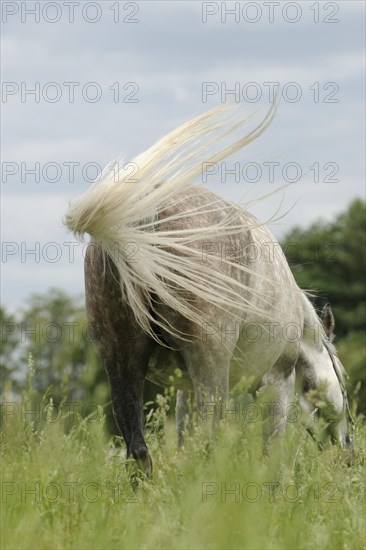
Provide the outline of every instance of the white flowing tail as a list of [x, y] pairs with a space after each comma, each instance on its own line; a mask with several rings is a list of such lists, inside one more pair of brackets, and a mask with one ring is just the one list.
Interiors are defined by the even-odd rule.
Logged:
[[[201, 310], [191, 301], [185, 299], [183, 290], [226, 311], [242, 312], [253, 308], [246, 296], [253, 290], [215, 268], [215, 264], [202, 261], [202, 252], [191, 245], [196, 241], [222, 239], [224, 235], [238, 235], [249, 227], [240, 222], [239, 210], [231, 207], [222, 221], [207, 227], [194, 227], [188, 223], [184, 225], [187, 229], [177, 231], [163, 229], [169, 221], [186, 220], [222, 208], [218, 200], [202, 208], [178, 213], [159, 221], [159, 214], [173, 201], [179, 201], [179, 194], [193, 184], [194, 180], [202, 174], [203, 163], [217, 163], [249, 144], [262, 134], [270, 124], [275, 114], [277, 106], [275, 101], [264, 118], [257, 126], [243, 137], [216, 151], [210, 153], [220, 140], [227, 139], [247, 121], [249, 117], [229, 122], [227, 115], [234, 114], [233, 104], [221, 105], [182, 125], [161, 139], [146, 151], [135, 158], [132, 163], [138, 168], [135, 181], [127, 177], [120, 177], [110, 171], [105, 170], [99, 179], [83, 195], [72, 202], [65, 216], [65, 225], [78, 236], [88, 233], [114, 261], [119, 272], [123, 296], [132, 309], [138, 322], [146, 332], [155, 337], [152, 325], [157, 324], [174, 335], [184, 337], [176, 328], [170, 326], [154, 312], [153, 296], [195, 323], [207, 322]], [[229, 259], [221, 261], [247, 272], [251, 271], [246, 265], [233, 264]], [[130, 261], [129, 247], [132, 243], [134, 248], [133, 261]]]

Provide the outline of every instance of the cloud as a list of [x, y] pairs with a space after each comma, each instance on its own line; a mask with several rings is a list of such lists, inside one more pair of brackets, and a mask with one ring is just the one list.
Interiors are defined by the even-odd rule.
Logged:
[[[206, 24], [202, 23], [202, 4], [191, 2], [140, 2], [137, 16], [139, 24], [113, 23], [113, 2], [102, 2], [102, 19], [95, 25], [81, 19], [77, 10], [74, 23], [68, 23], [64, 10], [59, 22], [22, 23], [19, 14], [11, 17], [3, 27], [3, 80], [31, 88], [38, 81], [40, 89], [39, 103], [30, 94], [21, 102], [21, 90], [3, 103], [3, 161], [17, 163], [18, 172], [3, 182], [3, 238], [10, 242], [61, 242], [69, 238], [60, 224], [60, 219], [69, 199], [90, 185], [83, 175], [83, 169], [90, 161], [103, 166], [123, 153], [127, 161], [178, 125], [220, 102], [225, 92], [238, 84], [241, 96], [249, 82], [257, 82], [264, 97], [257, 103], [243, 102], [248, 113], [262, 105], [262, 114], [268, 106], [266, 82], [297, 83], [301, 90], [301, 97], [297, 103], [283, 98], [277, 117], [269, 131], [238, 158], [241, 163], [279, 160], [282, 168], [287, 162], [297, 162], [305, 173], [314, 174], [311, 168], [317, 161], [323, 178], [329, 173], [323, 166], [334, 161], [339, 165], [339, 183], [316, 184], [306, 176], [285, 193], [285, 209], [300, 201], [280, 224], [273, 227], [275, 234], [280, 236], [294, 223], [305, 226], [321, 216], [328, 219], [341, 210], [356, 196], [363, 195], [364, 113], [363, 100], [364, 38], [363, 19], [364, 5], [359, 2], [340, 3], [339, 24], [324, 24], [325, 6], [319, 2], [321, 20], [319, 24], [312, 22], [313, 12], [303, 3], [303, 18], [296, 24], [290, 24], [279, 16], [272, 25], [264, 17], [256, 24], [230, 19], [223, 25], [220, 16], [210, 17]], [[69, 291], [82, 289], [82, 258], [76, 263], [19, 263], [13, 258], [6, 265], [5, 301], [14, 306], [32, 291], [58, 285]], [[248, 182], [223, 182], [219, 179], [210, 186], [224, 197], [237, 200], [249, 189], [251, 198], [273, 190], [273, 185], [266, 183], [251, 186]], [[252, 208], [262, 220], [271, 218], [280, 196], [259, 203]], [[82, 88], [92, 81], [100, 86], [103, 96], [95, 103], [85, 100]], [[45, 101], [45, 85], [55, 81], [60, 87], [62, 94], [58, 102]], [[62, 177], [53, 182], [44, 178], [42, 172], [49, 163], [59, 163]], [[203, 101], [202, 88], [204, 82], [216, 82], [217, 92]], [[25, 171], [40, 164], [40, 182], [30, 174], [22, 178], [21, 162]], [[74, 102], [69, 103], [66, 82], [77, 82]], [[77, 162], [74, 181], [70, 181], [65, 163]], [[131, 90], [128, 83], [136, 83], [136, 103], [125, 102]], [[336, 103], [326, 102], [328, 97], [338, 99]], [[119, 101], [114, 100], [118, 82]], [[123, 17], [129, 16], [126, 9], [119, 14]], [[275, 184], [284, 183], [279, 176]]]

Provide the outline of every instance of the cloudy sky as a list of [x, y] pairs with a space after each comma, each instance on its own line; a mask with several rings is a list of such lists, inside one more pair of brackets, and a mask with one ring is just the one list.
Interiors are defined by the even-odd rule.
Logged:
[[[62, 226], [61, 219], [69, 201], [85, 189], [105, 165], [121, 158], [127, 162], [173, 128], [223, 101], [234, 98], [248, 114], [259, 108], [258, 117], [263, 116], [271, 101], [271, 92], [276, 86], [282, 99], [276, 119], [266, 134], [236, 157], [229, 159], [207, 183], [212, 190], [229, 199], [250, 201], [269, 193], [284, 183], [294, 182], [285, 192], [272, 195], [254, 205], [252, 210], [263, 221], [269, 219], [282, 203], [280, 213], [291, 212], [270, 228], [279, 239], [295, 224], [305, 227], [319, 218], [330, 219], [345, 208], [354, 197], [364, 197], [364, 2], [201, 2], [197, 1], [147, 2], [74, 2], [2, 2], [2, 302], [13, 311], [33, 292], [41, 292], [56, 286], [75, 294], [83, 292], [82, 248]], [[274, 171], [273, 182], [270, 176], [270, 165]], [[230, 175], [232, 168], [240, 171]]]

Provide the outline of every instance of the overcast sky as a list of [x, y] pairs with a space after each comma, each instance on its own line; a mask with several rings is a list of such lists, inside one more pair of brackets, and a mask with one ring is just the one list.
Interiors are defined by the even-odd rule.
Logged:
[[[73, 238], [62, 225], [61, 219], [69, 201], [89, 186], [99, 167], [122, 157], [128, 161], [174, 127], [227, 99], [241, 97], [242, 109], [249, 113], [260, 107], [259, 119], [268, 109], [273, 83], [280, 83], [281, 104], [275, 120], [267, 133], [240, 155], [226, 160], [226, 169], [231, 170], [239, 161], [240, 175], [230, 175], [221, 165], [218, 175], [207, 180], [211, 189], [230, 200], [253, 200], [302, 175], [284, 194], [274, 195], [256, 204], [252, 210], [263, 221], [274, 215], [283, 197], [281, 212], [292, 211], [270, 229], [279, 238], [296, 224], [305, 227], [319, 218], [330, 219], [345, 208], [354, 197], [364, 197], [364, 2], [340, 2], [115, 2], [2, 2], [2, 302], [13, 311], [32, 293], [58, 287], [75, 294], [83, 292], [82, 246], [76, 246], [72, 257]], [[269, 165], [262, 162], [275, 162], [275, 181], [269, 181]]]

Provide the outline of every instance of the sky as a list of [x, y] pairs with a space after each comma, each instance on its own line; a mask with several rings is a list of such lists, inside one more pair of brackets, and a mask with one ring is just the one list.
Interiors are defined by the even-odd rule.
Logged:
[[[278, 90], [280, 105], [274, 122], [261, 138], [217, 167], [217, 174], [208, 175], [205, 185], [226, 199], [250, 203], [250, 210], [264, 223], [278, 211], [282, 218], [268, 227], [279, 240], [295, 225], [305, 228], [319, 219], [330, 220], [344, 209], [355, 197], [365, 197], [364, 22], [364, 1], [318, 2], [203, 2], [197, 1], [79, 2], [2, 2], [2, 43], [1, 158], [2, 303], [11, 311], [21, 308], [30, 294], [58, 287], [75, 296], [83, 293], [83, 244], [78, 243], [62, 224], [62, 218], [69, 202], [86, 189], [105, 166], [121, 160], [126, 163], [176, 126], [225, 101], [231, 100], [247, 115], [256, 111], [255, 120], [263, 118], [270, 105], [273, 91]], [[286, 183], [291, 183], [283, 192], [271, 193]]]

